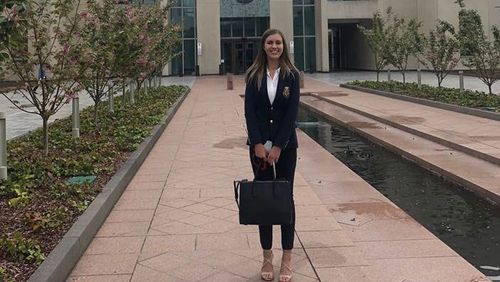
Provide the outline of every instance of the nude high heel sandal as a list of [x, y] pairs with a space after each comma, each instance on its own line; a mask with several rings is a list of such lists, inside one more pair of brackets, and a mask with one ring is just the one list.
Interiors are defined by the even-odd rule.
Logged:
[[283, 250], [283, 254], [282, 258], [280, 271], [279, 278], [279, 282], [290, 282], [292, 279], [292, 270], [291, 266], [292, 250]]
[[263, 250], [263, 264], [261, 270], [261, 276], [262, 280], [267, 281], [271, 281], [274, 279], [273, 266], [272, 259], [273, 261], [273, 255], [272, 250]]

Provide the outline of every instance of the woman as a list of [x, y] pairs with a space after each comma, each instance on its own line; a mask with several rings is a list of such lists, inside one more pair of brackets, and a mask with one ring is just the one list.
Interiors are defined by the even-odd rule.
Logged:
[[[284, 178], [289, 181], [293, 192], [293, 184], [298, 145], [295, 127], [299, 101], [299, 74], [289, 57], [286, 41], [281, 31], [274, 29], [269, 29], [262, 35], [260, 48], [257, 56], [247, 72], [246, 77], [245, 104], [245, 114], [248, 133], [248, 142], [251, 162], [254, 174], [258, 180], [268, 180], [273, 179], [273, 170], [271, 166], [275, 163], [277, 178]], [[294, 240], [295, 208], [292, 201], [293, 210], [292, 223], [288, 225], [281, 225], [282, 246], [283, 252], [279, 278], [280, 282], [288, 282], [292, 279], [291, 259]], [[272, 225], [259, 225], [260, 240], [263, 251], [263, 263], [261, 271], [261, 276], [263, 280], [269, 281], [273, 280]]]

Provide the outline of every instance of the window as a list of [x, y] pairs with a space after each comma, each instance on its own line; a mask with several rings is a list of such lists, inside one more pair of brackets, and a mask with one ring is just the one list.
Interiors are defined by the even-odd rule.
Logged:
[[171, 60], [171, 73], [179, 75], [184, 74], [192, 75], [195, 74], [197, 61], [196, 52], [197, 35], [196, 24], [196, 0], [175, 0], [173, 6], [170, 11], [170, 19], [173, 24], [177, 24], [181, 27], [182, 39], [176, 51], [181, 53], [176, 57]]
[[300, 70], [312, 72], [316, 70], [316, 47], [315, 40], [316, 42], [315, 31], [315, 11], [314, 0], [293, 0], [293, 23], [294, 45], [295, 43], [294, 52], [295, 64]]
[[221, 38], [239, 38], [243, 37], [248, 38], [255, 37], [259, 37], [263, 32], [269, 28], [269, 17], [237, 18], [236, 17], [232, 18], [220, 18], [221, 28]]

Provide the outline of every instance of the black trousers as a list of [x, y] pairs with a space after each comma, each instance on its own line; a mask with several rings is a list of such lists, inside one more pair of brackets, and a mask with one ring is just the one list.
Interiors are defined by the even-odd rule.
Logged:
[[[292, 189], [292, 224], [288, 225], [281, 225], [282, 250], [289, 250], [293, 249], [294, 243], [295, 217], [295, 206], [293, 200], [293, 193], [294, 175], [296, 166], [297, 154], [297, 148], [287, 149], [282, 151], [280, 156], [276, 165], [276, 177], [279, 178], [288, 180]], [[250, 145], [250, 158], [254, 175], [256, 176], [256, 180], [272, 180], [274, 176], [273, 173], [273, 168], [265, 162], [255, 156], [254, 147]], [[262, 248], [268, 250], [272, 248], [273, 234], [272, 225], [259, 225], [259, 230], [260, 240]]]

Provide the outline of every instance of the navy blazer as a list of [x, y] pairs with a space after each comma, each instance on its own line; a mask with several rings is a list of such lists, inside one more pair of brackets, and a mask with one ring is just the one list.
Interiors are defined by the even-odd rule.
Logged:
[[276, 94], [273, 104], [270, 103], [267, 88], [267, 79], [266, 74], [263, 78], [260, 91], [257, 88], [256, 84], [252, 81], [246, 85], [245, 96], [245, 113], [248, 136], [247, 145], [263, 144], [268, 140], [272, 141], [273, 145], [282, 149], [298, 147], [297, 136], [295, 132], [300, 93], [299, 78], [299, 73], [293, 70], [293, 74], [284, 77], [280, 72]]

